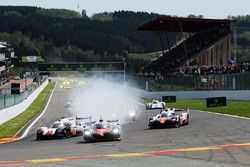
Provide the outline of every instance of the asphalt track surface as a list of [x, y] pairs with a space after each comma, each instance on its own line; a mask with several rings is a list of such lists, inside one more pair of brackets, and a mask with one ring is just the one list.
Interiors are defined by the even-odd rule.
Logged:
[[[238, 118], [229, 117], [211, 114], [203, 112], [194, 111], [190, 111], [191, 119], [189, 125], [178, 128], [156, 129], [150, 131], [147, 127], [147, 122], [148, 116], [160, 112], [155, 110], [148, 111], [141, 108], [141, 114], [136, 122], [131, 122], [122, 126], [123, 130], [122, 141], [106, 142], [84, 143], [81, 136], [67, 139], [34, 141], [34, 133], [37, 127], [46, 126], [50, 126], [54, 121], [62, 116], [67, 116], [71, 115], [66, 111], [65, 105], [68, 100], [70, 90], [61, 89], [57, 87], [53, 95], [47, 110], [40, 120], [34, 125], [27, 137], [22, 140], [10, 143], [0, 144], [0, 161], [0, 166], [41, 166], [47, 167], [70, 166], [74, 167], [83, 166], [93, 166], [97, 167], [114, 166], [142, 166], [146, 167], [151, 166], [199, 166], [208, 167], [212, 166], [219, 167], [250, 166], [250, 146], [224, 149], [198, 149], [201, 147], [228, 145], [239, 143], [250, 143], [250, 121]], [[167, 154], [159, 154], [139, 155], [143, 152], [182, 149], [185, 148], [192, 148], [185, 152], [171, 152]], [[107, 158], [82, 158], [73, 160], [63, 161], [57, 158], [68, 157], [93, 156], [96, 155], [114, 155], [113, 157]], [[5, 165], [1, 164], [1, 162], [12, 161], [19, 161], [22, 160], [37, 160], [36, 163], [25, 163]], [[43, 159], [50, 159], [49, 162], [41, 163]], [[55, 158], [55, 162], [50, 158]]]

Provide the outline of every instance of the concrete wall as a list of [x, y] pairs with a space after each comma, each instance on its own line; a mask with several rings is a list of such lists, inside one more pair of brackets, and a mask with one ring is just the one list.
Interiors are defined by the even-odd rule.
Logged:
[[27, 99], [20, 103], [14, 106], [0, 110], [0, 125], [9, 120], [15, 117], [19, 114], [26, 110], [30, 105], [36, 98], [45, 87], [47, 86], [48, 82], [49, 81], [46, 81], [30, 95]]
[[132, 88], [135, 96], [140, 96], [146, 98], [152, 98], [161, 99], [163, 95], [164, 96], [177, 96], [175, 97], [180, 99], [191, 98], [200, 98], [217, 97], [224, 96], [228, 98], [226, 99], [237, 100], [250, 100], [250, 90], [244, 90], [238, 91], [234, 90], [218, 91], [172, 91], [154, 92], [149, 92], [142, 90], [134, 88]]

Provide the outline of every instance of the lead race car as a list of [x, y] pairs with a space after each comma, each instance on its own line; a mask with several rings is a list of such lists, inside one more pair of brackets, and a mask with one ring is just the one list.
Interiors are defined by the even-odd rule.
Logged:
[[82, 118], [72, 117], [68, 117], [66, 118], [62, 118], [54, 122], [51, 127], [41, 127], [36, 130], [36, 140], [46, 139], [53, 138], [69, 138], [69, 137], [82, 135], [84, 128], [86, 128], [87, 123], [90, 122], [91, 122], [91, 117]]
[[165, 102], [161, 102], [158, 100], [152, 100], [152, 102], [146, 104], [146, 109], [164, 109], [166, 105], [166, 103]]
[[189, 109], [185, 111], [185, 110], [184, 110], [167, 109], [160, 112], [160, 113], [155, 116], [149, 117], [148, 125], [150, 129], [154, 128], [158, 128], [173, 127], [177, 128], [183, 125], [188, 125], [189, 123]]
[[94, 123], [93, 125], [88, 128], [85, 129], [83, 135], [83, 140], [86, 142], [100, 141], [115, 140], [120, 141], [121, 139], [121, 130], [118, 120], [103, 121], [105, 120], [100, 119], [99, 121]]

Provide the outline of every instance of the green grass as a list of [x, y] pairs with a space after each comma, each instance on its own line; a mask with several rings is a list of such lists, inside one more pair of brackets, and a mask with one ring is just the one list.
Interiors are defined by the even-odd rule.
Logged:
[[[169, 107], [173, 107], [177, 108], [184, 109], [188, 108], [194, 110], [198, 110], [214, 112], [221, 113], [246, 117], [250, 118], [250, 101], [248, 100], [227, 100], [227, 106], [215, 107], [207, 108], [206, 105], [206, 99], [177, 99], [177, 102], [175, 103], [168, 103], [167, 106]], [[145, 102], [149, 101], [151, 101], [147, 99], [147, 100], [144, 99]]]
[[13, 136], [24, 126], [32, 119], [39, 114], [42, 110], [49, 95], [51, 90], [54, 88], [55, 84], [55, 83], [51, 82], [53, 83], [49, 83], [45, 88], [33, 102], [26, 110], [14, 118], [8, 121], [1, 125], [0, 126], [0, 138], [2, 137], [6, 137]]

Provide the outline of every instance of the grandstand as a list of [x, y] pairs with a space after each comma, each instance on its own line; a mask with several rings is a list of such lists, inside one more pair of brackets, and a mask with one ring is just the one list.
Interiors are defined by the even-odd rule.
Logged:
[[0, 86], [7, 82], [8, 76], [8, 74], [7, 74], [10, 68], [12, 68], [14, 66], [13, 63], [13, 59], [15, 58], [14, 49], [10, 47], [10, 45], [5, 42], [0, 42]]
[[182, 39], [176, 43], [160, 57], [152, 62], [144, 68], [144, 73], [159, 73], [163, 75], [173, 73], [177, 70], [176, 69], [182, 66], [198, 65], [199, 66], [222, 65], [226, 64], [231, 58], [231, 28], [230, 30], [231, 20], [222, 19], [213, 19], [191, 18], [187, 18], [164, 16], [159, 16], [144, 23], [138, 27], [138, 31], [145, 31], [168, 32], [174, 32], [178, 33], [182, 35]]

